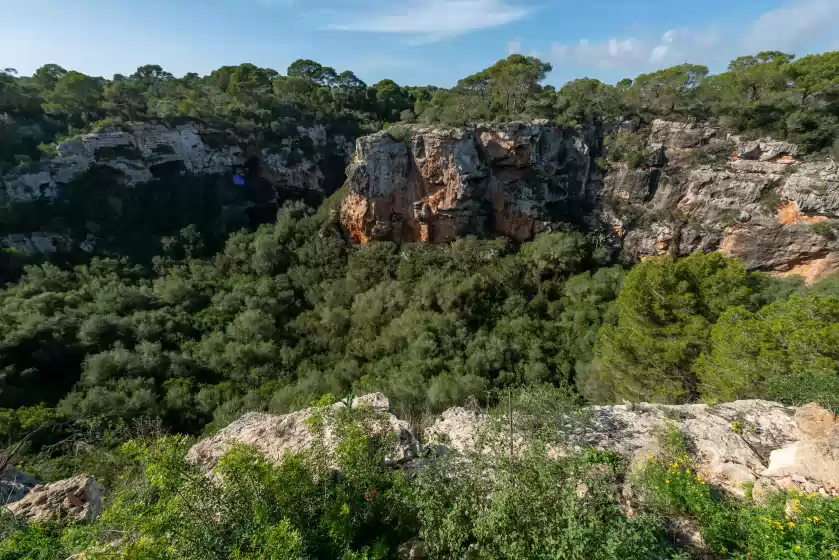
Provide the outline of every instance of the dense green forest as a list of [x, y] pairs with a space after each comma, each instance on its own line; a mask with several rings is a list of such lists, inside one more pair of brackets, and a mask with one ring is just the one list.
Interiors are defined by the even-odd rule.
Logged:
[[[325, 393], [384, 390], [404, 414], [422, 415], [504, 387], [544, 382], [575, 387], [581, 401], [650, 400], [671, 402], [763, 396], [793, 401], [833, 394], [837, 384], [836, 280], [805, 288], [790, 280], [774, 280], [715, 254], [647, 261], [629, 270], [614, 263], [595, 235], [570, 230], [546, 234], [518, 247], [505, 240], [462, 239], [449, 246], [351, 245], [330, 212], [340, 200], [340, 190], [317, 211], [297, 202], [281, 208], [274, 223], [232, 235], [219, 253], [205, 243], [207, 226], [199, 221], [164, 239], [156, 258], [140, 263], [117, 253], [72, 266], [45, 263], [29, 267], [0, 293], [0, 439], [9, 444], [42, 422], [160, 417], [168, 431], [194, 433], [223, 425], [247, 410], [289, 411]], [[137, 119], [214, 119], [265, 134], [280, 133], [291, 118], [343, 122], [357, 134], [400, 120], [456, 124], [472, 120], [545, 117], [572, 126], [596, 125], [628, 115], [682, 119], [718, 118], [733, 130], [790, 138], [815, 150], [832, 148], [839, 130], [839, 51], [801, 58], [766, 52], [733, 60], [727, 72], [712, 76], [704, 66], [682, 65], [611, 85], [579, 79], [558, 89], [540, 85], [551, 66], [534, 58], [514, 55], [448, 89], [401, 87], [387, 79], [369, 88], [355, 76], [303, 59], [292, 64], [285, 75], [251, 65], [224, 67], [203, 78], [192, 74], [179, 79], [153, 65], [109, 81], [46, 65], [30, 77], [16, 77], [10, 69], [0, 75], [0, 159], [6, 167], [38, 158], [65, 134]], [[32, 449], [63, 437], [59, 429], [32, 439]]]
[[[191, 436], [215, 432], [247, 411], [289, 412], [324, 396], [383, 390], [399, 414], [415, 422], [473, 396], [492, 407], [500, 390], [524, 386], [559, 386], [571, 406], [627, 400], [676, 403], [764, 398], [795, 404], [816, 400], [839, 411], [839, 278], [827, 278], [811, 286], [762, 274], [715, 253], [649, 259], [632, 266], [615, 261], [596, 235], [571, 229], [546, 233], [520, 246], [504, 239], [463, 238], [449, 245], [350, 244], [333, 212], [343, 193], [339, 190], [318, 209], [296, 202], [283, 205], [274, 222], [232, 234], [217, 252], [202, 219], [166, 238], [153, 258], [133, 259], [116, 251], [81, 263], [45, 262], [29, 265], [0, 291], [0, 449], [15, 449], [15, 461], [44, 480], [90, 471], [118, 489], [103, 525], [81, 530], [44, 525], [1, 525], [0, 558], [56, 558], [113, 531], [142, 536], [92, 558], [393, 558], [397, 545], [419, 531], [436, 558], [464, 558], [463, 543], [481, 541], [486, 558], [688, 558], [662, 538], [665, 517], [692, 511], [707, 527], [711, 548], [729, 557], [782, 558], [796, 546], [824, 558], [838, 543], [815, 530], [803, 541], [774, 541], [758, 517], [783, 518], [783, 501], [761, 508], [731, 509], [690, 481], [660, 483], [679, 448], [650, 471], [646, 486], [661, 506], [634, 518], [625, 517], [610, 490], [596, 491], [591, 501], [574, 501], [573, 492], [548, 481], [598, 472], [590, 487], [610, 489], [625, 476], [615, 457], [587, 454], [551, 462], [540, 454], [498, 465], [497, 501], [482, 503], [478, 470], [451, 484], [447, 465], [409, 486], [401, 473], [381, 468], [381, 450], [371, 449], [349, 428], [337, 459], [349, 476], [327, 477], [324, 457], [293, 458], [277, 470], [243, 450], [235, 451], [223, 466], [228, 481], [210, 505], [201, 500], [207, 480], [182, 458]], [[329, 122], [355, 136], [402, 122], [462, 124], [474, 121], [545, 118], [566, 126], [597, 127], [625, 118], [717, 121], [735, 132], [789, 139], [820, 155], [839, 154], [839, 51], [800, 59], [775, 51], [735, 59], [726, 72], [712, 76], [704, 66], [681, 65], [610, 85], [587, 78], [557, 88], [542, 85], [551, 65], [515, 54], [449, 88], [403, 87], [387, 79], [369, 87], [354, 75], [300, 59], [285, 74], [248, 64], [177, 78], [155, 65], [108, 81], [47, 64], [30, 77], [0, 71], [0, 172], [23, 168], [54, 152], [56, 143], [79, 133], [133, 122], [196, 119], [267, 137], [283, 136], [290, 123]], [[161, 434], [182, 435], [153, 439], [135, 429], [151, 418]], [[211, 525], [192, 502], [223, 513]], [[4, 206], [2, 220], [19, 219], [17, 207]], [[535, 532], [546, 516], [564, 522]], [[832, 505], [811, 505], [826, 520]]]
[[[167, 431], [195, 433], [227, 424], [246, 410], [290, 411], [326, 394], [383, 390], [404, 415], [420, 416], [505, 387], [537, 383], [577, 386], [580, 397], [591, 402], [638, 401], [682, 402], [762, 396], [796, 403], [817, 398], [838, 405], [839, 281], [830, 278], [807, 288], [795, 280], [771, 278], [715, 253], [698, 254], [676, 261], [668, 257], [647, 260], [628, 270], [610, 263], [608, 253], [578, 231], [546, 233], [518, 247], [505, 240], [462, 239], [448, 246], [348, 243], [325, 204], [317, 213], [298, 203], [283, 207], [275, 224], [231, 236], [222, 252], [210, 258], [195, 258], [187, 235], [169, 248], [182, 257], [156, 257], [152, 271], [114, 259], [98, 259], [65, 271], [51, 264], [28, 267], [20, 281], [0, 292], [0, 366], [2, 370], [0, 433], [10, 443], [46, 419], [68, 419], [161, 417]], [[61, 437], [60, 432], [47, 431], [42, 437]]]

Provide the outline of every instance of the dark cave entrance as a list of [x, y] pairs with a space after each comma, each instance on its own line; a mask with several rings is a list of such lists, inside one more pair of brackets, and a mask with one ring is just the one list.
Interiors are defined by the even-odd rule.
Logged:
[[262, 165], [259, 157], [255, 155], [250, 157], [239, 167], [234, 168], [234, 174], [244, 178], [244, 185], [236, 187], [246, 192], [245, 196], [251, 204], [245, 211], [248, 219], [252, 227], [257, 227], [262, 224], [275, 222], [278, 207], [276, 194], [270, 181], [262, 176]]
[[306, 205], [316, 208], [323, 202], [324, 198], [322, 193], [309, 188], [289, 185], [282, 182], [273, 183], [263, 173], [263, 165], [261, 159], [258, 155], [252, 155], [242, 165], [234, 167], [233, 173], [244, 179], [244, 185], [234, 187], [241, 190], [251, 204], [245, 211], [249, 222], [254, 228], [262, 224], [275, 222], [278, 209], [288, 201], [303, 201]]

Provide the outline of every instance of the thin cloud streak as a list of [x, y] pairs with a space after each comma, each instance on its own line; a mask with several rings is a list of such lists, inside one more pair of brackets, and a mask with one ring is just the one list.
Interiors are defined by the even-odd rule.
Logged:
[[413, 44], [419, 44], [437, 41], [484, 29], [502, 26], [525, 18], [532, 14], [532, 9], [524, 7], [511, 5], [504, 0], [413, 0], [396, 9], [391, 8], [384, 13], [372, 7], [368, 11], [343, 22], [328, 25], [327, 29], [338, 31], [363, 32], [389, 34], [401, 34], [412, 36]]

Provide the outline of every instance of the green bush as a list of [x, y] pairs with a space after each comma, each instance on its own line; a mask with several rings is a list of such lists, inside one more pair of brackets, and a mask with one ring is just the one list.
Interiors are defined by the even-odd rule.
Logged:
[[[836, 386], [835, 378], [839, 373], [836, 363], [839, 356], [839, 331], [836, 326], [839, 319], [839, 301], [834, 297], [821, 297], [814, 295], [794, 295], [789, 298], [771, 304], [754, 313], [742, 307], [734, 307], [724, 312], [712, 329], [709, 349], [697, 362], [696, 368], [705, 396], [721, 400], [766, 396], [799, 401], [806, 392], [815, 389], [826, 396], [830, 395], [830, 388]], [[789, 381], [783, 381], [787, 375], [806, 382], [793, 389]], [[792, 392], [785, 394], [784, 388], [790, 388]]]
[[[509, 395], [491, 413], [489, 422], [476, 434], [475, 448], [462, 454], [450, 453], [429, 461], [417, 474], [413, 484], [413, 496], [420, 522], [420, 534], [432, 558], [462, 558], [470, 553], [477, 558], [597, 558], [669, 558], [671, 550], [662, 539], [662, 518], [644, 514], [628, 518], [622, 512], [618, 498], [618, 488], [624, 473], [624, 464], [613, 454], [591, 450], [560, 458], [553, 457], [551, 451], [556, 443], [568, 443], [571, 436], [584, 430], [589, 421], [562, 390], [537, 387]], [[513, 413], [512, 426], [508, 413], [511, 406]]]
[[829, 558], [839, 556], [839, 501], [835, 498], [797, 492], [777, 492], [761, 497], [761, 503], [755, 502], [749, 488], [745, 500], [721, 493], [708, 485], [698, 465], [687, 452], [686, 442], [674, 423], [665, 423], [658, 433], [660, 452], [650, 456], [635, 478], [634, 484], [641, 493], [644, 508], [671, 519], [688, 518], [697, 524], [707, 547], [705, 554], [711, 553], [713, 557], [777, 560], [791, 558]]
[[629, 168], [635, 169], [643, 166], [647, 160], [646, 143], [644, 138], [641, 134], [627, 131], [619, 131], [614, 135], [607, 138], [607, 152], [610, 159], [615, 162], [625, 162]]
[[599, 333], [595, 352], [599, 383], [588, 385], [589, 395], [593, 400], [627, 399], [635, 401], [679, 402], [700, 395], [693, 363], [709, 345], [709, 329], [727, 308], [748, 302], [753, 292], [747, 271], [739, 261], [727, 259], [718, 253], [695, 253], [678, 261], [668, 256], [646, 260], [632, 269], [616, 302], [616, 323], [604, 325]]

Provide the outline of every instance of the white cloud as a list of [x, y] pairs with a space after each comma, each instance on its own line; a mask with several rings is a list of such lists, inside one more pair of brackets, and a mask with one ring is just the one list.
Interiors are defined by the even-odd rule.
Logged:
[[687, 62], [723, 66], [735, 57], [769, 49], [798, 53], [808, 45], [833, 41], [839, 24], [839, 0], [789, 0], [785, 6], [759, 15], [751, 24], [744, 27], [742, 31], [725, 33], [716, 28], [696, 29], [684, 28], [667, 30], [659, 38], [639, 37], [616, 37], [592, 43], [584, 39], [575, 44], [555, 43], [551, 46], [551, 59], [555, 65], [590, 70], [623, 70], [629, 73], [645, 72]]
[[822, 37], [835, 35], [839, 26], [839, 0], [799, 0], [791, 2], [785, 6], [768, 12], [759, 17], [749, 28], [740, 42], [747, 53], [770, 49], [775, 50], [794, 51], [801, 46]]
[[508, 41], [508, 55], [518, 54], [522, 54], [522, 42], [518, 40]]
[[532, 11], [527, 8], [513, 5], [504, 0], [403, 0], [402, 2], [370, 3], [360, 12], [353, 10], [353, 15], [345, 21], [328, 25], [328, 29], [346, 31], [403, 34], [412, 36], [415, 42], [431, 42], [483, 29], [501, 26], [526, 18]]
[[700, 32], [683, 29], [666, 31], [657, 41], [644, 40], [635, 37], [621, 38], [614, 37], [604, 41], [592, 43], [585, 39], [574, 45], [556, 43], [552, 45], [552, 58], [557, 64], [587, 68], [641, 70], [652, 65], [656, 66], [682, 63], [698, 53], [706, 54], [720, 45], [720, 36], [713, 28]]

